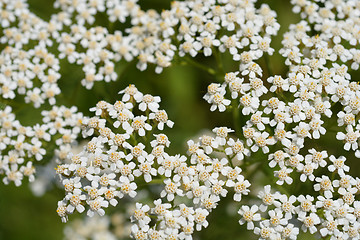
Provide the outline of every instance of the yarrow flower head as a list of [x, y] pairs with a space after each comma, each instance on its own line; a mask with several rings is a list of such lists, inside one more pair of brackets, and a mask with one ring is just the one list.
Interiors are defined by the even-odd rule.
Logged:
[[[26, 0], [2, 0], [0, 4], [0, 42], [2, 46], [0, 54], [0, 124], [0, 175], [4, 184], [14, 183], [18, 187], [27, 179], [36, 195], [42, 195], [54, 178], [49, 174], [56, 164], [55, 171], [64, 190], [64, 198], [58, 202], [57, 213], [64, 223], [73, 212], [86, 213], [100, 227], [111, 229], [124, 224], [122, 217], [106, 218], [108, 208], [115, 207], [129, 219], [127, 235], [135, 239], [193, 239], [193, 235], [210, 225], [209, 216], [223, 198], [228, 198], [238, 210], [239, 221], [261, 239], [301, 239], [300, 231], [330, 239], [359, 239], [360, 204], [357, 198], [360, 190], [360, 179], [350, 175], [354, 160], [360, 157], [359, 141], [360, 137], [360, 86], [354, 79], [360, 63], [360, 9], [358, 1], [328, 1], [292, 0], [293, 10], [302, 19], [285, 30], [279, 51], [273, 47], [272, 38], [278, 33], [280, 25], [277, 21], [277, 13], [266, 4], [255, 1], [217, 0], [207, 1], [174, 1], [167, 10], [142, 9], [136, 0], [124, 0], [54, 1], [55, 12], [45, 20], [35, 15]], [[167, 112], [160, 105], [161, 97], [142, 93], [132, 83], [120, 92], [115, 101], [113, 93], [130, 67], [126, 67], [125, 62], [133, 63], [141, 72], [152, 67], [157, 75], [174, 65], [191, 65], [205, 72], [204, 79], [215, 78], [205, 90], [203, 98], [210, 106], [208, 126], [214, 124], [212, 131], [202, 131], [199, 136], [187, 141], [186, 156], [170, 148], [169, 128], [173, 128], [174, 124]], [[70, 238], [124, 238], [114, 229], [114, 234], [87, 225], [92, 220], [84, 220], [81, 224], [90, 229], [79, 234], [72, 228], [66, 231]], [[99, 102], [89, 109], [93, 117], [84, 117], [73, 104], [79, 104], [79, 109], [86, 108], [87, 101], [79, 101], [82, 96], [90, 96], [89, 103], [96, 98]], [[32, 119], [32, 108], [41, 109], [41, 117]], [[279, 53], [284, 59], [284, 68], [278, 67]], [[22, 119], [21, 114], [31, 111], [31, 119]], [[154, 84], [151, 80], [152, 88], [168, 86]], [[184, 88], [190, 95], [193, 88]], [[24, 122], [36, 122], [28, 126]], [[97, 99], [101, 95], [105, 100]]]

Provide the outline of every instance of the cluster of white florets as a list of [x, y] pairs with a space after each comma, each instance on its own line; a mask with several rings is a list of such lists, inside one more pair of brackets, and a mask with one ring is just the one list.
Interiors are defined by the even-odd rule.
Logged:
[[[319, 195], [297, 196], [279, 193], [270, 195], [270, 186], [265, 187], [265, 192], [258, 194], [263, 201], [262, 205], [242, 206], [239, 213], [242, 217], [240, 224], [248, 223], [248, 229], [252, 229], [262, 239], [281, 239], [285, 238], [296, 239], [301, 225], [293, 226], [294, 218], [302, 223], [301, 229], [312, 234], [319, 232], [322, 237], [328, 236], [332, 239], [359, 239], [359, 202], [356, 197], [360, 190], [360, 180], [348, 174], [349, 168], [346, 164], [346, 158], [360, 157], [359, 140], [360, 122], [358, 118], [360, 107], [360, 85], [350, 79], [349, 68], [358, 70], [358, 51], [356, 47], [358, 40], [360, 5], [355, 1], [326, 1], [323, 5], [309, 1], [292, 1], [297, 3], [294, 8], [295, 13], [301, 10], [303, 19], [300, 23], [291, 25], [289, 32], [285, 33], [281, 52], [290, 68], [286, 78], [278, 75], [268, 77], [265, 81], [262, 77], [262, 69], [255, 63], [253, 68], [227, 73], [222, 84], [214, 82], [208, 86], [208, 93], [203, 97], [212, 105], [211, 110], [225, 111], [232, 106], [238, 106], [242, 114], [247, 120], [240, 133], [241, 139], [252, 152], [256, 152], [260, 147], [268, 155], [269, 165], [277, 179], [276, 185], [292, 184], [295, 177], [302, 182], [312, 182], [314, 191]], [[325, 147], [315, 149], [308, 146], [322, 138], [328, 132], [335, 132], [333, 141], [343, 142], [347, 157], [330, 155]], [[266, 212], [267, 219], [263, 220], [258, 212]], [[270, 210], [263, 206], [272, 206]], [[254, 221], [259, 224], [254, 228]], [[318, 35], [313, 35], [314, 30]]]
[[[350, 175], [346, 160], [353, 157], [360, 158], [359, 140], [360, 136], [360, 85], [351, 79], [351, 70], [358, 70], [360, 62], [360, 3], [354, 0], [344, 1], [338, 0], [326, 1], [292, 0], [294, 13], [299, 13], [303, 20], [290, 26], [284, 37], [280, 51], [289, 69], [288, 75], [265, 76], [260, 58], [275, 51], [270, 45], [272, 36], [276, 35], [280, 26], [275, 19], [276, 13], [265, 4], [256, 9], [254, 1], [218, 0], [173, 2], [170, 9], [160, 14], [153, 10], [143, 11], [136, 0], [58, 0], [53, 4], [59, 11], [46, 22], [29, 11], [25, 0], [2, 0], [0, 4], [1, 43], [7, 46], [0, 52], [0, 93], [2, 101], [13, 100], [18, 95], [23, 95], [25, 102], [40, 108], [46, 101], [55, 106], [57, 97], [61, 92], [57, 82], [60, 78], [60, 60], [65, 59], [71, 64], [81, 65], [84, 76], [79, 82], [90, 90], [96, 81], [117, 81], [116, 63], [123, 59], [128, 62], [138, 58], [137, 67], [144, 71], [150, 63], [156, 65], [155, 72], [160, 73], [178, 57], [189, 62], [200, 53], [207, 57], [215, 54], [221, 72], [219, 53], [229, 52], [233, 60], [239, 62], [239, 70], [225, 74], [223, 82], [210, 84], [204, 98], [211, 105], [210, 110], [233, 111], [235, 117], [234, 130], [227, 127], [213, 128], [213, 134], [203, 135], [196, 141], [188, 140], [188, 157], [168, 154], [169, 140], [162, 130], [173, 125], [165, 110], [160, 109], [160, 97], [140, 93], [133, 84], [120, 92], [122, 98], [113, 104], [100, 100], [92, 110], [96, 116], [84, 119], [74, 108], [54, 107], [49, 111], [43, 111], [43, 124], [25, 128], [16, 119], [9, 106], [0, 111], [0, 171], [6, 184], [13, 180], [18, 187], [25, 175], [33, 182], [35, 169], [32, 163], [43, 159], [50, 144], [60, 146], [54, 153], [60, 161], [56, 170], [66, 191], [64, 199], [58, 202], [57, 212], [64, 223], [74, 211], [103, 216], [109, 205], [118, 206], [120, 201], [136, 202], [131, 219], [131, 236], [136, 239], [192, 239], [193, 233], [208, 226], [207, 216], [216, 208], [221, 198], [231, 194], [236, 203], [250, 195], [250, 168], [266, 159], [274, 190], [268, 185], [257, 194], [260, 201], [239, 206], [240, 224], [244, 224], [262, 239], [296, 239], [301, 230], [333, 239], [360, 239], [360, 201], [355, 199], [360, 190], [360, 179]], [[294, 196], [284, 190], [295, 181], [312, 185], [315, 194]], [[129, 22], [130, 26], [122, 32], [95, 25], [98, 13], [106, 14], [111, 24]], [[334, 156], [323, 137], [333, 132], [334, 138], [343, 143], [345, 156]], [[80, 132], [89, 140], [79, 154], [69, 153]], [[140, 190], [151, 194], [153, 203], [143, 202], [136, 198]]]
[[[76, 107], [69, 109], [63, 106], [59, 107], [55, 107], [50, 111], [45, 111], [42, 113], [44, 117], [42, 124], [37, 124], [33, 126], [24, 126], [16, 119], [15, 115], [12, 111], [11, 107], [7, 106], [4, 110], [0, 110], [0, 123], [1, 127], [0, 134], [0, 174], [4, 176], [3, 181], [6, 185], [10, 182], [14, 182], [16, 186], [20, 186], [24, 177], [27, 177], [30, 182], [34, 182], [35, 167], [36, 163], [42, 161], [46, 155], [51, 156], [55, 155], [59, 159], [64, 159], [70, 151], [72, 146], [76, 141], [80, 130], [79, 126], [82, 118], [82, 114], [76, 113]], [[58, 146], [59, 148], [53, 147], [51, 152], [46, 151], [50, 144]]]
[[238, 212], [241, 217], [239, 224], [246, 224], [247, 229], [252, 231], [262, 239], [298, 239], [300, 230], [313, 234], [317, 233], [323, 238], [328, 237], [331, 239], [358, 239], [360, 224], [358, 220], [360, 216], [360, 201], [355, 200], [354, 194], [359, 191], [359, 181], [357, 181], [349, 175], [344, 175], [339, 179], [331, 181], [329, 177], [323, 175], [320, 179], [318, 176], [314, 185], [314, 190], [319, 192], [319, 196], [307, 195], [301, 195], [297, 196], [287, 193], [283, 194], [277, 191], [271, 191], [271, 185], [265, 186], [263, 191], [259, 191], [258, 198], [262, 201], [258, 204], [254, 205], [242, 205]]
[[[122, 100], [111, 104], [101, 100], [93, 110], [97, 116], [83, 121], [85, 126], [83, 133], [87, 136], [93, 136], [80, 153], [76, 155], [69, 154], [70, 163], [59, 165], [56, 170], [60, 175], [67, 194], [64, 199], [58, 203], [58, 213], [63, 221], [67, 221], [67, 216], [75, 211], [82, 212], [87, 208], [87, 215], [93, 216], [95, 212], [101, 215], [105, 214], [104, 209], [111, 205], [116, 206], [121, 198], [127, 199], [135, 198], [138, 191], [154, 184], [159, 186], [151, 191], [157, 192], [159, 199], [155, 200], [153, 206], [137, 203], [133, 217], [132, 236], [138, 239], [153, 239], [149, 236], [159, 236], [155, 239], [173, 238], [190, 239], [195, 230], [199, 231], [208, 225], [206, 218], [216, 206], [221, 197], [225, 197], [230, 189], [234, 189], [234, 201], [240, 201], [243, 195], [248, 195], [250, 183], [241, 174], [241, 169], [233, 165], [233, 161], [238, 163], [249, 152], [239, 140], [227, 136], [234, 131], [225, 127], [214, 128], [215, 136], [203, 135], [198, 143], [188, 141], [188, 147], [189, 158], [178, 155], [172, 156], [165, 152], [171, 142], [164, 133], [155, 134], [155, 129], [162, 130], [165, 124], [172, 128], [172, 124], [164, 110], [159, 110], [160, 98], [148, 94], [144, 95], [137, 90], [135, 86], [131, 85], [122, 92]], [[215, 158], [210, 155], [220, 153], [221, 158]], [[155, 217], [157, 225], [149, 220]]]
[[[269, 36], [276, 34], [280, 25], [275, 21], [276, 13], [265, 4], [256, 10], [254, 1], [246, 1], [242, 2], [234, 1], [174, 1], [169, 10], [165, 10], [160, 14], [153, 10], [143, 11], [135, 1], [88, 1], [70, 2], [56, 2], [54, 6], [59, 6], [69, 21], [73, 17], [77, 18], [76, 32], [72, 31], [69, 35], [75, 40], [71, 44], [76, 54], [75, 46], [78, 41], [86, 51], [95, 52], [94, 56], [101, 56], [93, 59], [89, 58], [89, 63], [96, 63], [85, 66], [92, 69], [104, 57], [110, 62], [122, 59], [130, 61], [138, 56], [139, 61], [137, 67], [141, 70], [145, 70], [148, 63], [157, 64], [156, 72], [160, 73], [163, 68], [170, 66], [173, 59], [177, 54], [182, 57], [188, 54], [193, 58], [200, 52], [207, 56], [212, 55], [214, 50], [223, 52], [228, 50], [236, 61], [243, 60], [249, 61], [260, 58], [263, 52], [273, 53], [273, 49], [269, 46], [270, 40]], [[131, 27], [127, 28], [124, 32], [116, 31], [112, 34], [103, 29], [92, 38], [92, 33], [87, 32], [86, 39], [81, 38], [81, 33], [87, 31], [86, 27], [94, 23], [95, 15], [100, 12], [106, 13], [110, 22], [125, 22], [127, 18], [130, 18]], [[239, 51], [248, 46], [253, 50], [254, 54], [244, 54], [247, 56], [240, 56]], [[108, 48], [102, 54], [98, 54], [102, 48]], [[81, 52], [77, 56], [81, 59]], [[227, 31], [220, 31], [222, 29]]]
[[[53, 14], [48, 22], [41, 19], [29, 11], [27, 1], [20, 0], [16, 1], [2, 1], [0, 5], [2, 12], [2, 16], [0, 24], [3, 32], [0, 42], [8, 46], [0, 54], [1, 71], [0, 86], [1, 96], [5, 99], [14, 99], [17, 94], [25, 95], [25, 101], [39, 108], [46, 100], [53, 106], [56, 102], [56, 98], [61, 92], [57, 82], [60, 78], [60, 60], [65, 59], [72, 64], [82, 65], [84, 76], [80, 83], [88, 89], [92, 88], [95, 81], [115, 81], [118, 77], [115, 67], [115, 63], [122, 59], [129, 61], [139, 58], [137, 66], [140, 70], [145, 70], [148, 63], [155, 64], [157, 73], [161, 72], [163, 68], [170, 66], [172, 61], [177, 54], [182, 57], [188, 53], [193, 58], [200, 52], [207, 56], [212, 55], [214, 50], [222, 52], [228, 50], [233, 56], [234, 60], [247, 64], [261, 57], [264, 51], [271, 54], [274, 50], [270, 46], [270, 36], [276, 34], [279, 26], [275, 19], [276, 15], [266, 4], [262, 5], [260, 9], [256, 9], [253, 1], [240, 2], [234, 1], [195, 1], [173, 2], [170, 10], [166, 10], [159, 14], [153, 10], [143, 11], [135, 1], [122, 1], [118, 0], [106, 1], [56, 1], [53, 5], [61, 11]], [[110, 21], [123, 23], [130, 18], [131, 26], [123, 32], [93, 25], [98, 13], [105, 13]], [[252, 51], [244, 51], [245, 47]], [[58, 49], [52, 53], [50, 49]], [[222, 28], [227, 30], [219, 32]]]
[[[242, 175], [242, 170], [238, 165], [245, 155], [248, 155], [249, 151], [244, 146], [242, 142], [228, 135], [234, 130], [224, 127], [218, 127], [212, 131], [216, 134], [206, 135], [202, 135], [197, 142], [190, 140], [188, 142], [188, 158], [182, 157], [176, 159], [166, 158], [163, 161], [167, 164], [163, 167], [169, 166], [165, 170], [164, 190], [160, 192], [161, 199], [154, 200], [154, 204], [148, 205], [144, 205], [137, 203], [137, 209], [134, 214], [133, 219], [135, 223], [132, 228], [132, 236], [136, 239], [192, 239], [193, 233], [209, 226], [207, 219], [208, 215], [216, 208], [221, 198], [225, 197], [230, 193], [235, 202], [240, 202], [243, 196], [249, 193], [250, 182]], [[156, 219], [156, 223], [154, 227], [150, 221], [149, 216]], [[157, 169], [162, 172], [163, 165]]]
[[3, 99], [13, 99], [18, 95], [23, 95], [26, 103], [30, 103], [38, 108], [46, 101], [52, 105], [56, 104], [56, 97], [61, 91], [57, 83], [60, 77], [60, 64], [58, 56], [54, 53], [51, 53], [48, 48], [53, 45], [53, 36], [50, 34], [57, 29], [51, 22], [46, 22], [29, 11], [27, 1], [17, 0], [13, 1], [0, 1], [1, 14], [0, 29], [2, 33], [0, 41], [5, 47], [0, 54], [1, 73], [0, 74], [0, 94]]
[[[96, 212], [104, 216], [104, 209], [109, 203], [114, 206], [118, 205], [118, 200], [126, 196], [134, 199], [138, 187], [135, 178], [143, 178], [146, 183], [151, 182], [158, 174], [154, 166], [157, 158], [162, 159], [167, 155], [164, 149], [170, 145], [165, 134], [151, 135], [156, 129], [163, 129], [165, 125], [172, 127], [173, 123], [168, 117], [165, 111], [159, 109], [160, 98], [140, 93], [134, 85], [131, 85], [124, 90], [122, 100], [111, 104], [104, 101], [97, 102], [97, 106], [89, 110], [95, 111], [95, 117], [82, 120], [84, 125], [83, 135], [87, 137], [95, 135], [86, 145], [81, 153], [68, 156], [70, 163], [57, 166], [57, 173], [65, 177], [62, 181], [67, 193], [65, 199], [59, 203], [58, 213], [65, 221], [67, 215], [72, 213], [75, 209], [80, 212], [85, 210], [84, 205], [89, 205], [88, 215], [92, 216]], [[136, 110], [142, 113], [136, 116], [135, 106], [139, 106]], [[149, 146], [150, 137], [155, 138], [151, 142], [151, 150]]]

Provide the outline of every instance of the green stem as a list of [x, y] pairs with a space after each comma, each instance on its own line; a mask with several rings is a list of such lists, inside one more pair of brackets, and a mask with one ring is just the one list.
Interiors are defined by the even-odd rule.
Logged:
[[188, 57], [184, 57], [185, 61], [191, 65], [192, 65], [205, 71], [212, 75], [216, 76], [216, 70], [212, 69], [214, 68], [209, 67], [197, 62], [192, 59]]
[[239, 126], [241, 126], [240, 121], [241, 123], [239, 109], [237, 105], [237, 101], [232, 101], [232, 109], [231, 107], [232, 112], [235, 131], [237, 134], [237, 136], [240, 136], [241, 131], [241, 127]]
[[221, 54], [218, 49], [214, 49], [213, 53], [215, 57], [215, 59], [217, 63], [217, 65], [219, 69], [223, 76], [225, 73], [222, 60], [221, 55]]
[[264, 59], [267, 70], [269, 76], [273, 76], [273, 74], [272, 70], [270, 66], [270, 62], [269, 57], [267, 53], [264, 54]]

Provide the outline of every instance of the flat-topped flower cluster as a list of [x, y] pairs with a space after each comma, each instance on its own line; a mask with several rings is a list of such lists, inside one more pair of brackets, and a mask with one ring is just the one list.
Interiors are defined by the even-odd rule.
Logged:
[[[178, 56], [183, 57], [187, 55], [194, 57], [200, 52], [207, 56], [213, 55], [213, 51], [217, 52], [223, 52], [227, 50], [232, 54], [235, 61], [241, 60], [247, 64], [261, 57], [264, 51], [271, 54], [274, 50], [270, 47], [270, 36], [276, 34], [279, 26], [275, 19], [276, 14], [265, 3], [260, 9], [256, 9], [253, 1], [236, 2], [195, 1], [173, 2], [170, 10], [165, 10], [160, 14], [152, 10], [144, 11], [134, 0], [88, 1], [55, 1], [54, 5], [59, 11], [51, 16], [48, 22], [43, 20], [28, 10], [28, 3], [24, 0], [10, 1], [6, 0], [0, 2], [2, 13], [0, 25], [3, 35], [0, 39], [0, 43], [7, 45], [0, 55], [1, 70], [0, 87], [0, 93], [3, 99], [13, 99], [18, 95], [23, 95], [26, 102], [38, 107], [48, 102], [53, 106], [61, 93], [58, 82], [61, 77], [61, 68], [63, 59], [72, 64], [81, 65], [83, 72], [83, 77], [80, 81], [82, 85], [88, 89], [92, 88], [95, 82], [100, 81], [110, 82], [118, 79], [115, 63], [123, 59], [129, 62], [138, 58], [137, 67], [141, 70], [145, 70], [148, 64], [155, 64], [157, 73], [170, 66], [172, 61]], [[122, 31], [115, 30], [93, 25], [98, 13], [105, 13], [110, 23], [124, 23], [130, 19], [131, 26]], [[252, 49], [251, 54], [241, 50], [248, 46]]]
[[21, 185], [24, 177], [28, 178], [29, 182], [35, 181], [36, 170], [34, 165], [44, 161], [44, 158], [55, 155], [58, 160], [62, 160], [66, 158], [79, 135], [81, 122], [83, 115], [77, 112], [76, 107], [68, 108], [64, 106], [59, 107], [55, 106], [49, 111], [42, 111], [43, 123], [32, 126], [23, 126], [16, 118], [11, 107], [7, 106], [4, 110], [0, 110], [0, 127], [0, 176], [4, 176], [2, 179], [6, 185], [13, 181], [17, 187]]
[[[58, 202], [57, 213], [65, 223], [73, 212], [85, 213], [89, 216], [110, 214], [113, 218], [87, 220], [81, 224], [85, 230], [97, 224], [103, 235], [110, 239], [125, 236], [122, 232], [117, 234], [109, 230], [112, 226], [128, 225], [131, 238], [139, 240], [154, 239], [192, 239], [194, 234], [209, 226], [208, 217], [223, 198], [232, 198], [237, 205], [240, 225], [244, 225], [260, 239], [299, 239], [303, 231], [328, 239], [360, 239], [360, 178], [351, 175], [349, 160], [360, 158], [359, 140], [360, 136], [360, 86], [354, 79], [360, 63], [360, 3], [355, 0], [292, 0], [293, 12], [299, 14], [302, 20], [289, 26], [278, 52], [283, 58], [288, 73], [273, 74], [268, 58], [276, 51], [269, 45], [281, 26], [276, 20], [277, 14], [266, 4], [260, 4], [253, 0], [193, 0], [172, 2], [170, 8], [159, 13], [152, 9], [144, 11], [136, 0], [56, 0], [54, 4], [56, 11], [47, 22], [33, 14], [25, 0], [0, 0], [0, 43], [4, 46], [0, 53], [0, 101], [6, 105], [0, 111], [0, 174], [5, 185], [11, 182], [20, 187], [25, 175], [31, 183], [35, 180], [38, 163], [50, 167], [56, 162], [56, 173], [65, 192], [63, 199]], [[73, 104], [60, 85], [65, 69], [69, 64], [80, 66], [82, 77], [75, 81], [90, 91], [96, 91], [96, 82], [120, 81], [119, 63], [134, 62], [139, 70], [143, 71], [154, 64], [156, 74], [173, 65], [186, 63], [204, 70], [216, 80], [208, 86], [204, 99], [211, 105], [209, 111], [232, 112], [233, 119], [194, 140], [187, 141], [186, 155], [179, 150], [170, 151], [170, 137], [166, 134], [173, 124], [166, 111], [160, 108], [161, 97], [142, 93], [132, 84], [119, 92], [120, 97], [110, 102], [101, 99], [89, 110], [96, 116], [86, 117], [73, 106], [58, 106], [59, 101]], [[43, 109], [42, 121], [32, 126], [25, 126], [16, 118], [17, 102]], [[74, 227], [67, 230], [67, 237], [97, 238], [96, 228], [81, 233]], [[214, 58], [217, 66], [213, 68], [197, 61], [197, 55]], [[262, 187], [254, 177], [260, 171], [270, 184]], [[227, 70], [222, 60], [226, 57], [232, 60], [236, 69]], [[98, 26], [97, 20], [104, 15], [109, 27]], [[80, 139], [84, 140], [79, 153], [75, 153], [74, 148]], [[330, 147], [338, 143], [344, 148], [336, 151]], [[130, 214], [130, 226], [122, 220]]]
[[[67, 216], [75, 211], [82, 212], [87, 208], [87, 215], [92, 216], [96, 212], [101, 215], [105, 213], [104, 209], [110, 205], [116, 206], [122, 198], [135, 198], [139, 190], [148, 189], [148, 184], [157, 187], [151, 190], [157, 192], [159, 199], [155, 200], [153, 207], [145, 204], [137, 203], [132, 220], [136, 223], [132, 228], [132, 234], [137, 239], [146, 239], [146, 236], [157, 235], [161, 238], [175, 238], [188, 239], [195, 230], [200, 230], [208, 225], [206, 218], [210, 211], [216, 207], [218, 201], [227, 194], [226, 188], [235, 188], [234, 201], [240, 201], [243, 194], [247, 195], [250, 184], [241, 174], [241, 169], [232, 165], [229, 161], [242, 159], [243, 155], [242, 143], [232, 138], [228, 138], [228, 133], [233, 131], [225, 127], [215, 128], [216, 137], [206, 136], [201, 136], [201, 143], [188, 142], [189, 146], [189, 161], [187, 157], [179, 155], [169, 155], [166, 150], [170, 143], [168, 137], [163, 133], [154, 134], [158, 131], [162, 131], [165, 124], [172, 128], [173, 122], [169, 120], [165, 111], [159, 109], [160, 98], [140, 93], [134, 85], [129, 85], [122, 93], [122, 99], [112, 104], [101, 101], [92, 109], [97, 116], [83, 120], [84, 127], [83, 132], [85, 136], [94, 136], [84, 147], [83, 151], [76, 155], [69, 155], [68, 163], [57, 166], [57, 172], [61, 177], [66, 193], [65, 198], [59, 202], [57, 212], [63, 221], [67, 221]], [[213, 159], [207, 155], [214, 151], [227, 151], [229, 158]], [[150, 223], [150, 217], [156, 218], [158, 222], [156, 226]], [[192, 200], [182, 200], [179, 205], [175, 200], [185, 198]]]

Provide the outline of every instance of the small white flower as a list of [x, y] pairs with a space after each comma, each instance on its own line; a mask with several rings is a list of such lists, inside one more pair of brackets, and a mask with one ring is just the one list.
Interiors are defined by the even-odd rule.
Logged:
[[350, 166], [345, 165], [345, 160], [347, 159], [343, 156], [338, 157], [340, 158], [336, 158], [335, 156], [331, 155], [329, 158], [329, 159], [332, 163], [332, 164], [328, 166], [328, 170], [331, 172], [337, 171], [340, 175], [340, 173], [348, 172], [350, 168], [348, 167]]
[[242, 225], [245, 223], [247, 223], [247, 229], [250, 230], [254, 229], [254, 225], [253, 221], [259, 221], [261, 220], [261, 216], [260, 213], [257, 213], [258, 209], [258, 206], [256, 205], [251, 206], [251, 209], [249, 206], [243, 205], [237, 213], [243, 217], [239, 220], [240, 225]]

